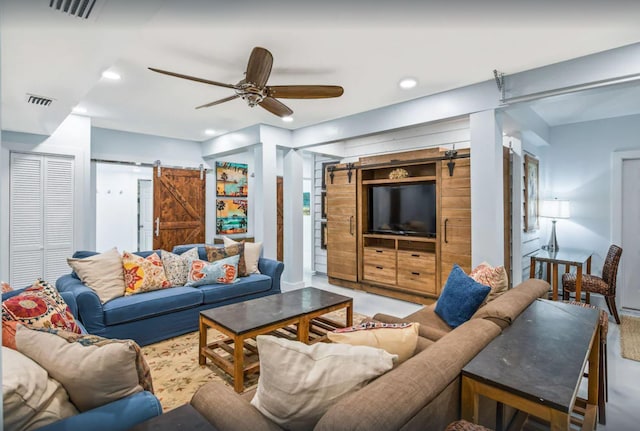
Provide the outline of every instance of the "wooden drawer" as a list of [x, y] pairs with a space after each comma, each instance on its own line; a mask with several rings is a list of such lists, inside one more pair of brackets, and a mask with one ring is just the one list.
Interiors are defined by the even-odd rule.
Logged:
[[396, 249], [369, 247], [364, 247], [364, 265], [374, 265], [387, 267], [391, 268], [392, 266], [395, 271], [396, 265]]
[[387, 266], [371, 264], [365, 263], [364, 268], [364, 279], [367, 280], [392, 285], [396, 285], [396, 266]]
[[437, 293], [435, 279], [436, 279], [435, 270], [432, 272], [421, 272], [417, 270], [409, 269], [398, 269], [397, 276], [398, 286], [401, 287], [421, 292], [429, 293], [434, 295]]
[[424, 273], [426, 272], [435, 274], [436, 270], [435, 257], [434, 253], [419, 251], [408, 251], [398, 250], [397, 255], [397, 265], [399, 270], [404, 269], [404, 270], [413, 271]]

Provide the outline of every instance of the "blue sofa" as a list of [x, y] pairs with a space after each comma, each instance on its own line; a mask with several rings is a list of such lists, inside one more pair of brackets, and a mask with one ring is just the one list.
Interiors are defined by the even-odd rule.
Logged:
[[[38, 431], [73, 431], [87, 429], [93, 431], [125, 431], [142, 422], [162, 414], [162, 408], [158, 399], [151, 392], [142, 391], [101, 406], [50, 424], [44, 427], [39, 428]], [[59, 292], [76, 319], [78, 309], [73, 292]], [[20, 293], [22, 289], [1, 294], [3, 301]], [[82, 332], [86, 334], [86, 329], [78, 322]]]
[[[56, 286], [59, 291], [72, 293], [77, 304], [79, 318], [89, 333], [109, 338], [117, 338], [132, 339], [142, 346], [197, 330], [199, 311], [273, 294], [280, 293], [280, 280], [284, 267], [283, 263], [261, 257], [258, 263], [259, 274], [252, 274], [247, 277], [240, 277], [238, 282], [229, 285], [219, 284], [190, 287], [176, 287], [116, 298], [102, 305], [96, 293], [80, 281], [75, 274], [65, 275], [57, 280]], [[173, 253], [180, 254], [194, 247], [198, 247], [199, 258], [206, 260], [205, 243], [175, 246]], [[96, 252], [80, 251], [73, 255], [77, 258], [83, 258], [96, 254]], [[146, 251], [134, 253], [145, 258], [155, 251]]]

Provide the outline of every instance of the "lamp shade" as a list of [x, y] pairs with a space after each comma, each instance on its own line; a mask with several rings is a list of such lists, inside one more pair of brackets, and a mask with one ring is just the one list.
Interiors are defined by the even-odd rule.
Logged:
[[544, 200], [541, 205], [540, 214], [541, 217], [554, 218], [554, 219], [561, 218], [570, 218], [570, 201], [566, 200], [561, 200], [555, 199], [553, 200]]

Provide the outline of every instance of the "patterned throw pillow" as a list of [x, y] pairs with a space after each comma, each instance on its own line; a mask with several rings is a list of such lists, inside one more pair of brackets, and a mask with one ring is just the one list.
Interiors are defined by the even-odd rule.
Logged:
[[418, 339], [419, 323], [394, 323], [368, 322], [353, 326], [339, 329], [327, 333], [327, 337], [333, 342], [354, 345], [368, 346], [382, 349], [393, 355], [398, 355], [398, 359], [397, 363], [401, 363], [413, 356], [415, 351]]
[[184, 286], [187, 281], [190, 267], [190, 260], [199, 259], [198, 250], [196, 246], [180, 255], [163, 250], [161, 252], [161, 256], [166, 277], [171, 285], [172, 287]]
[[9, 284], [3, 281], [1, 283], [0, 281], [1, 291], [3, 293], [5, 293], [13, 291], [13, 290]]
[[485, 261], [472, 270], [472, 272], [468, 275], [477, 282], [490, 287], [491, 290], [484, 303], [494, 300], [495, 299], [508, 290], [508, 276], [504, 267], [502, 266], [493, 267]]
[[242, 277], [250, 275], [247, 271], [244, 254], [245, 243], [238, 243], [230, 246], [220, 247], [210, 246], [206, 245], [205, 248], [207, 255], [208, 262], [214, 262], [232, 256], [239, 255], [238, 270], [238, 275]]
[[171, 287], [170, 283], [166, 277], [162, 261], [156, 252], [145, 258], [124, 251], [122, 258], [124, 272], [125, 286], [125, 296]]
[[231, 284], [237, 282], [239, 254], [237, 255], [210, 263], [202, 260], [196, 259], [191, 262], [188, 280], [185, 286], [196, 286], [219, 283], [224, 284]]
[[[247, 273], [250, 274], [254, 273], [259, 274], [258, 264], [259, 260], [262, 250], [262, 242], [255, 243], [245, 242], [243, 240], [244, 246], [244, 257], [246, 268]], [[240, 243], [232, 239], [225, 236], [222, 237], [224, 244], [224, 246], [227, 247], [238, 244]]]
[[[69, 308], [55, 288], [45, 281], [38, 279], [33, 286], [27, 288], [21, 293], [2, 302], [2, 319], [8, 321], [13, 321], [34, 327], [53, 328], [63, 329], [75, 333], [82, 333], [76, 322], [74, 317]], [[7, 341], [9, 346], [12, 341]], [[15, 334], [15, 326], [13, 330]], [[10, 328], [3, 328], [3, 330]]]

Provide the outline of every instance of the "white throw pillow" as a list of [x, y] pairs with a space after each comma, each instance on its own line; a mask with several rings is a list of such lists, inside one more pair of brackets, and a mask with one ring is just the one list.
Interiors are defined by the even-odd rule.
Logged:
[[3, 346], [2, 351], [3, 420], [4, 428], [8, 430], [33, 430], [79, 413], [69, 400], [68, 394], [60, 383], [49, 377], [46, 370], [41, 367], [35, 362], [19, 352]]
[[392, 355], [381, 349], [364, 346], [355, 346], [344, 344], [319, 343], [311, 345], [267, 335], [260, 335], [257, 340], [260, 362], [260, 374], [257, 391], [251, 403], [255, 407], [264, 415], [287, 430], [311, 430], [329, 408], [343, 397], [357, 390], [373, 379], [391, 369], [396, 355]]
[[131, 340], [117, 340], [101, 346], [91, 345], [85, 346], [77, 342], [70, 343], [55, 334], [33, 330], [18, 324], [16, 332], [16, 345], [19, 351], [35, 361], [55, 379], [61, 383], [67, 391], [72, 402], [81, 411], [86, 411], [125, 397], [143, 390], [140, 384], [136, 367], [136, 353]]
[[[259, 274], [260, 272], [258, 269], [258, 262], [262, 249], [262, 242], [254, 243], [244, 242], [244, 257], [246, 266], [246, 270], [248, 274], [254, 273]], [[225, 247], [231, 246], [239, 243], [232, 239], [225, 236], [222, 237]]]
[[67, 262], [75, 272], [83, 283], [96, 292], [102, 303], [123, 296], [125, 291], [125, 285], [122, 258], [115, 247], [105, 252], [85, 258], [68, 258]]
[[188, 274], [190, 269], [190, 260], [199, 259], [198, 250], [196, 246], [180, 255], [163, 250], [161, 252], [161, 259], [162, 259], [165, 272], [167, 278], [173, 287], [184, 286], [187, 281]]

